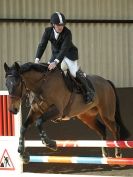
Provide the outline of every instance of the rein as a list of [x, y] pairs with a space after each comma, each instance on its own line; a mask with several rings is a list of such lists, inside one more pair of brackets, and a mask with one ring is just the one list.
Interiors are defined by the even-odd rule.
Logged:
[[[29, 105], [28, 102], [30, 95], [30, 89], [27, 88], [25, 83], [23, 79], [21, 77], [21, 100], [24, 101], [22, 100], [26, 99], [26, 107], [30, 107], [30, 103]], [[23, 88], [26, 88], [25, 89], [26, 93], [23, 95]], [[24, 87], [22, 86], [24, 85]]]

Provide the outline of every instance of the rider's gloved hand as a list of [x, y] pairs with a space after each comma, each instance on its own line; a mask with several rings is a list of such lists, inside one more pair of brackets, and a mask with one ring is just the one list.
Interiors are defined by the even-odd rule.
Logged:
[[56, 58], [53, 62], [49, 63], [48, 69], [51, 70], [55, 68], [59, 62], [58, 58], [57, 60]]
[[36, 62], [38, 64], [40, 61], [39, 57], [38, 59], [37, 57], [35, 60], [35, 64]]
[[51, 62], [48, 67], [49, 70], [55, 69], [55, 68], [57, 64], [56, 62]]

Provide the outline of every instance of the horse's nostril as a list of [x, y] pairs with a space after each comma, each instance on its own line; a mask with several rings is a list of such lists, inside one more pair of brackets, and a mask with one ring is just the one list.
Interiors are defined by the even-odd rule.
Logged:
[[9, 111], [14, 114], [17, 114], [18, 113], [18, 109], [16, 108], [12, 109], [9, 110]]
[[18, 110], [16, 107], [14, 110], [14, 114], [17, 114]]

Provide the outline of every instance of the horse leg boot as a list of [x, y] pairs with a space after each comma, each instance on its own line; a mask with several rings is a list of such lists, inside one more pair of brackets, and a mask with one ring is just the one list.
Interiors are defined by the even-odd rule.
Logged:
[[57, 150], [56, 141], [50, 139], [47, 135], [45, 131], [43, 131], [43, 123], [48, 120], [51, 119], [51, 120], [56, 119], [59, 117], [59, 112], [57, 108], [53, 105], [50, 107], [49, 108], [47, 112], [46, 112], [40, 117], [36, 120], [36, 127], [38, 128], [40, 136], [41, 139], [43, 144], [46, 144], [46, 148], [47, 147], [55, 151]]
[[42, 127], [44, 121], [42, 116], [41, 118], [40, 116], [40, 118], [36, 120], [36, 127], [38, 128], [40, 136], [41, 139], [43, 144], [46, 144], [46, 147], [54, 151], [58, 150], [57, 149], [56, 141], [52, 140], [48, 137], [46, 133], [43, 129], [43, 125]]
[[[88, 82], [84, 73], [80, 70], [78, 70], [76, 74], [76, 78], [82, 85], [85, 93], [84, 97], [86, 105], [88, 103], [89, 103], [93, 102], [94, 92], [89, 86], [91, 83], [88, 85]], [[92, 87], [93, 89], [93, 86]]]

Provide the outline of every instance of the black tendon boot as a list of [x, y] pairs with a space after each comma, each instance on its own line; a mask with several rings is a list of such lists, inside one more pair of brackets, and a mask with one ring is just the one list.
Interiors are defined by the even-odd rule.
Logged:
[[78, 70], [76, 74], [76, 77], [78, 81], [82, 84], [85, 94], [84, 95], [85, 103], [87, 104], [93, 102], [94, 95], [94, 91], [93, 90], [92, 91], [93, 85], [91, 89], [90, 87], [90, 83], [92, 85], [90, 82], [88, 85], [88, 80], [86, 78], [85, 74], [80, 70]]

